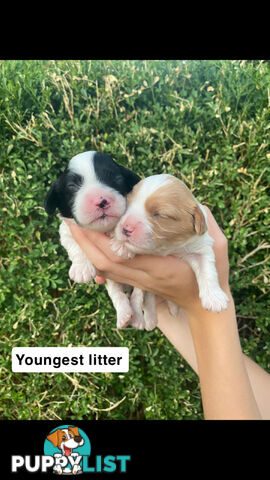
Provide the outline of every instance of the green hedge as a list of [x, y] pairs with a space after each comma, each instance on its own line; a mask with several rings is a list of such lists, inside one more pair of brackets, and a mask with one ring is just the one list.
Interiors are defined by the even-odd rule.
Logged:
[[[186, 182], [200, 201], [209, 206], [229, 240], [230, 274], [231, 287], [235, 301], [243, 351], [270, 372], [269, 266], [269, 199], [266, 188], [269, 184], [270, 68], [268, 61], [16, 61], [0, 61], [1, 187], [1, 280], [0, 289], [1, 311], [1, 390], [0, 417], [7, 419], [202, 419], [203, 415], [197, 376], [157, 329], [150, 333], [143, 331], [117, 331], [114, 310], [103, 286], [73, 284], [68, 277], [69, 262], [66, 253], [59, 243], [57, 218], [48, 218], [43, 208], [43, 200], [49, 184], [74, 154], [90, 149], [105, 151], [143, 176], [165, 172], [174, 174]], [[20, 374], [11, 372], [11, 348], [18, 346], [127, 346], [130, 350], [130, 372], [125, 374]]]

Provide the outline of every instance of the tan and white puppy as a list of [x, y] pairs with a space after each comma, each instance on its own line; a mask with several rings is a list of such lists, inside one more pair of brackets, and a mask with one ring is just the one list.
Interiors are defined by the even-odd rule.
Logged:
[[[162, 174], [148, 177], [136, 184], [127, 198], [127, 210], [118, 223], [115, 229], [114, 237], [111, 242], [112, 251], [121, 257], [130, 258], [137, 254], [173, 255], [182, 258], [189, 263], [195, 273], [199, 289], [199, 294], [202, 305], [205, 309], [217, 312], [227, 308], [228, 297], [219, 284], [215, 263], [215, 255], [212, 247], [213, 241], [207, 231], [207, 218], [203, 206], [197, 201], [188, 188], [182, 181], [171, 175]], [[145, 325], [132, 325], [138, 328], [145, 328], [150, 330], [156, 326], [155, 303], [155, 296], [148, 292], [144, 300], [145, 320]], [[178, 308], [169, 301], [170, 313], [176, 313]]]

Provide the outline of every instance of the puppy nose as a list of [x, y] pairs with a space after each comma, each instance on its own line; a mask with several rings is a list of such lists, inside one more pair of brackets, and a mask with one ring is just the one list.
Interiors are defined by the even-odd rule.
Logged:
[[132, 232], [133, 234], [134, 228], [135, 227], [131, 227], [130, 225], [125, 225], [122, 229], [122, 233], [126, 236], [128, 237], [131, 236]]
[[99, 208], [104, 208], [108, 203], [108, 202], [105, 198], [101, 200], [97, 205]]
[[82, 439], [83, 438], [79, 435], [77, 436], [75, 436], [74, 439], [77, 443], [80, 443]]

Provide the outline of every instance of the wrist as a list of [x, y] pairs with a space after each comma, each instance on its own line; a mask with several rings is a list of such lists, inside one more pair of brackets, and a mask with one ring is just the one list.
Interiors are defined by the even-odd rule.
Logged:
[[227, 311], [233, 304], [234, 307], [234, 301], [231, 293], [229, 284], [222, 286], [223, 291], [228, 295], [229, 299], [229, 303], [227, 309], [220, 312], [214, 312], [204, 309], [202, 305], [201, 301], [199, 297], [193, 298], [184, 309], [188, 317], [191, 322], [197, 322], [207, 318], [211, 319], [214, 318], [218, 318], [222, 313]]

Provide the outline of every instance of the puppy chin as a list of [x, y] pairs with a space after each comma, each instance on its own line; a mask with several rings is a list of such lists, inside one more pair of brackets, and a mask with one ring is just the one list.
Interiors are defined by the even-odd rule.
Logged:
[[78, 224], [82, 227], [86, 229], [94, 230], [102, 232], [108, 232], [114, 229], [115, 226], [119, 220], [119, 218], [117, 217], [112, 217], [108, 216], [104, 218], [99, 218], [95, 220], [83, 221], [78, 220], [80, 219], [75, 219]]

